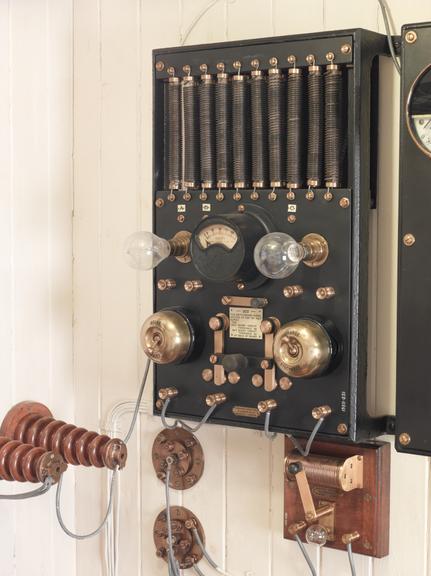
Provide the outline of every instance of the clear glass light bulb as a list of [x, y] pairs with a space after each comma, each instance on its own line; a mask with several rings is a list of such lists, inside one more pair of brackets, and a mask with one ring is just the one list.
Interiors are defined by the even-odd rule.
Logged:
[[262, 275], [268, 278], [275, 279], [280, 279], [285, 278], [292, 274], [306, 255], [304, 247], [289, 235], [285, 233], [278, 232], [274, 232], [263, 236], [255, 246], [254, 255], [254, 259], [256, 266]]
[[325, 545], [327, 541], [328, 534], [326, 529], [321, 526], [316, 524], [309, 527], [306, 532], [306, 539], [309, 544], [316, 544], [321, 547]]
[[126, 239], [124, 250], [126, 259], [129, 265], [133, 268], [143, 270], [150, 270], [154, 268], [171, 254], [171, 247], [169, 241], [159, 237], [150, 232], [136, 232]]

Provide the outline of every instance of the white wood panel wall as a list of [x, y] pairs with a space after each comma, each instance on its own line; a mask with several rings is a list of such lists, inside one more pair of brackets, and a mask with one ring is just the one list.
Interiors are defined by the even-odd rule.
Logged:
[[[26, 399], [36, 399], [46, 403], [59, 417], [73, 419], [72, 338], [72, 115], [73, 111], [72, 92], [72, 0], [0, 0], [0, 362], [0, 419], [14, 402]], [[15, 503], [0, 501], [0, 575], [5, 576], [52, 575], [60, 573], [69, 576], [75, 575], [75, 543], [63, 537], [56, 524], [53, 492], [40, 499]], [[69, 491], [64, 499], [65, 514], [73, 520], [73, 494]], [[27, 485], [11, 486], [2, 481], [0, 491], [29, 490]]]

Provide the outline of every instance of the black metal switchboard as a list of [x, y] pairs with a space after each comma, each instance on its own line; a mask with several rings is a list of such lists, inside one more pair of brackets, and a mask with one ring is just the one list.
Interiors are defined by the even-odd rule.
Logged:
[[368, 251], [369, 217], [376, 200], [376, 135], [379, 55], [387, 55], [386, 37], [360, 29], [158, 50], [154, 52], [154, 233], [170, 242], [153, 240], [152, 249], [158, 264], [154, 274], [154, 316], [145, 322], [141, 337], [144, 350], [155, 362], [154, 411], [159, 415], [165, 398], [158, 393], [173, 387], [177, 391], [170, 401], [165, 416], [201, 420], [209, 408], [208, 396], [224, 396], [211, 415], [210, 422], [263, 429], [266, 411], [258, 409], [259, 403], [271, 408], [270, 430], [301, 435], [310, 432], [316, 424], [311, 412], [317, 407], [331, 407], [320, 431], [323, 436], [361, 440], [378, 435], [385, 430], [385, 419], [369, 418], [366, 409], [368, 309]]

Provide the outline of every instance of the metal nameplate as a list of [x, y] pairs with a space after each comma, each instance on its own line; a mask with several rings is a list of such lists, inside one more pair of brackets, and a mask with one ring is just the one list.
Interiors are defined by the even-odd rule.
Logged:
[[260, 327], [263, 317], [263, 310], [258, 308], [230, 307], [229, 312], [230, 323], [229, 334], [230, 338], [262, 340], [263, 336]]

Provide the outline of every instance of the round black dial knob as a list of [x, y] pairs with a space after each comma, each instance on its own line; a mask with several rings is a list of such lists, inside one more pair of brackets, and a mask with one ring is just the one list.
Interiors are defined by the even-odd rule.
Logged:
[[249, 207], [244, 212], [210, 216], [201, 221], [192, 234], [190, 250], [193, 263], [198, 272], [206, 279], [213, 282], [243, 281], [249, 289], [262, 284], [265, 280], [256, 267], [253, 257], [254, 248], [259, 239], [273, 229], [272, 225], [265, 213], [255, 207]]

